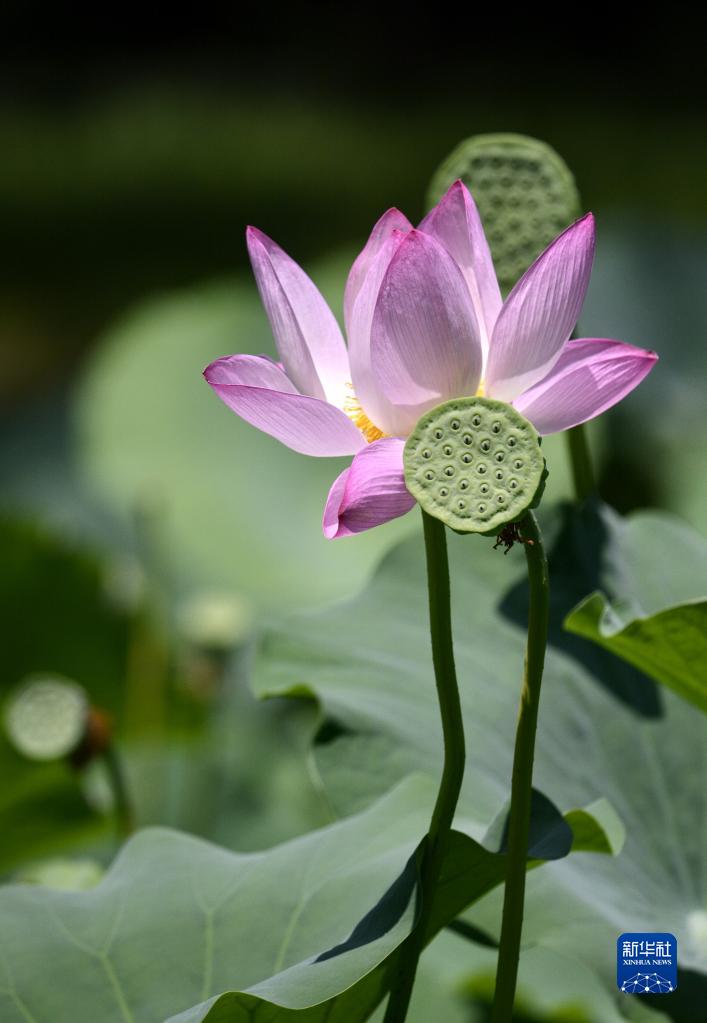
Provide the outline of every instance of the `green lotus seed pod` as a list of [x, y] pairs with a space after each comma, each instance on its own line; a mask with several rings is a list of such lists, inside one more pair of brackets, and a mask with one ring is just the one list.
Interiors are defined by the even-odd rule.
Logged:
[[481, 397], [465, 397], [444, 403], [423, 415], [408, 438], [404, 451], [405, 485], [424, 510], [459, 532], [473, 532], [489, 535], [497, 534], [504, 526], [517, 521], [540, 501], [546, 474], [545, 461], [541, 453], [539, 436], [532, 425], [513, 408], [503, 402]]
[[468, 186], [477, 204], [502, 290], [508, 291], [543, 249], [581, 214], [580, 199], [573, 176], [564, 161], [549, 145], [530, 137], [513, 134], [489, 134], [474, 136], [462, 142], [441, 165], [433, 177], [428, 194], [429, 208], [436, 203], [455, 180], [460, 179]]
[[85, 691], [75, 683], [59, 677], [33, 678], [20, 685], [8, 702], [5, 712], [5, 723], [8, 736], [18, 751], [30, 759], [43, 761], [61, 758], [74, 751], [85, 736], [89, 706]]

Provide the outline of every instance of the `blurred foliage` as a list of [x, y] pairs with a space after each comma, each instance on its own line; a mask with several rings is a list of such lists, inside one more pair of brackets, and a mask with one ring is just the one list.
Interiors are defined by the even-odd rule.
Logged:
[[[0, 613], [3, 623], [3, 660], [0, 678], [0, 699], [4, 705], [9, 691], [27, 675], [36, 671], [60, 673], [80, 681], [100, 705], [116, 710], [127, 641], [127, 620], [110, 609], [102, 597], [100, 571], [96, 561], [86, 553], [66, 546], [35, 526], [5, 518], [0, 521]], [[0, 829], [4, 836], [0, 858], [0, 872], [24, 859], [35, 858], [102, 831], [102, 821], [86, 801], [68, 766], [61, 763], [40, 764], [23, 759], [10, 745], [4, 727], [0, 732], [0, 761], [3, 784], [0, 796]]]
[[[300, 704], [284, 707], [282, 700], [259, 706], [246, 689], [247, 650], [214, 653], [180, 643], [172, 631], [167, 652], [156, 661], [153, 652], [162, 646], [153, 616], [141, 606], [115, 606], [116, 591], [106, 584], [110, 562], [30, 524], [7, 518], [0, 520], [0, 548], [4, 572], [0, 573], [0, 610], [5, 626], [0, 702], [25, 675], [39, 671], [60, 673], [81, 682], [94, 705], [108, 710], [117, 726], [117, 748], [125, 766], [137, 824], [163, 823], [206, 835], [241, 849], [267, 846], [325, 821], [328, 815], [307, 775], [304, 754], [313, 723], [312, 709]], [[24, 759], [12, 748], [5, 729], [0, 727], [0, 766], [4, 782], [0, 794], [0, 875], [24, 862], [63, 852], [87, 850], [107, 859], [113, 854], [112, 796], [103, 764], [98, 761], [79, 773], [66, 762], [38, 763]]]
[[59, 673], [88, 686], [95, 701], [112, 710], [116, 709], [116, 694], [123, 677], [129, 624], [126, 616], [110, 606], [104, 590], [100, 565], [89, 553], [54, 537], [36, 525], [5, 517], [0, 520], [0, 616], [3, 622], [3, 655], [0, 685], [5, 693], [25, 676], [38, 671]]
[[7, 257], [0, 289], [0, 355], [5, 399], [65, 376], [67, 368], [108, 319], [139, 295], [245, 265], [244, 225], [255, 222], [301, 258], [309, 258], [336, 244], [364, 239], [368, 227], [387, 206], [399, 205], [413, 217], [422, 215], [424, 191], [434, 168], [462, 137], [506, 126], [550, 141], [575, 172], [584, 203], [598, 212], [626, 211], [658, 223], [679, 222], [702, 230], [707, 216], [703, 179], [707, 145], [699, 114], [687, 107], [673, 110], [616, 102], [607, 107], [546, 91], [535, 97], [459, 93], [410, 105], [344, 99], [328, 102], [317, 96], [214, 88], [186, 79], [148, 80], [140, 85], [101, 90], [78, 102], [49, 105], [0, 105], [3, 160], [0, 169], [0, 210]]

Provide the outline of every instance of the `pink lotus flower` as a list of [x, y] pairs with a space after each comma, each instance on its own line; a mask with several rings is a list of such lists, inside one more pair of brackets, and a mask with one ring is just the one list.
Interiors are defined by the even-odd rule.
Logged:
[[343, 306], [349, 349], [334, 316], [310, 278], [280, 247], [256, 228], [247, 228], [247, 243], [258, 287], [274, 333], [281, 363], [264, 356], [238, 355], [219, 358], [205, 369], [205, 378], [221, 399], [242, 418], [300, 453], [315, 456], [354, 455], [351, 465], [333, 482], [325, 507], [322, 530], [329, 539], [354, 534], [405, 514], [415, 503], [404, 483], [402, 456], [405, 438], [425, 411], [453, 397], [481, 394], [508, 402], [533, 423], [541, 435], [562, 431], [596, 416], [622, 399], [648, 374], [658, 356], [619, 341], [593, 338], [569, 340], [585, 298], [594, 254], [594, 219], [590, 213], [563, 232], [535, 261], [503, 302], [477, 209], [468, 189], [458, 180], [416, 229], [396, 208], [382, 215], [350, 271]]

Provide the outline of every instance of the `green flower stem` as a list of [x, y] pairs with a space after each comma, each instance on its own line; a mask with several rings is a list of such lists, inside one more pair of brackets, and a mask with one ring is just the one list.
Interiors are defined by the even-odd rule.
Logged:
[[548, 565], [539, 527], [533, 511], [529, 511], [520, 524], [527, 562], [530, 598], [525, 666], [514, 752], [505, 890], [494, 1002], [490, 1023], [508, 1023], [512, 1020], [522, 929], [532, 790], [532, 776], [537, 723], [548, 627], [549, 587]]
[[583, 423], [565, 432], [571, 467], [576, 500], [581, 503], [595, 491], [595, 482], [592, 461], [587, 438], [586, 428]]
[[101, 754], [107, 773], [114, 803], [114, 810], [118, 837], [122, 839], [129, 836], [134, 831], [134, 816], [121, 759], [114, 745], [110, 742]]
[[423, 852], [420, 877], [421, 897], [420, 915], [414, 930], [401, 948], [398, 959], [399, 967], [393, 982], [384, 1023], [403, 1023], [406, 1017], [414, 983], [418, 962], [428, 934], [435, 892], [439, 882], [464, 773], [465, 749], [462, 713], [454, 660], [451, 619], [449, 569], [444, 524], [422, 511], [427, 564], [430, 626], [434, 671], [444, 739], [444, 763], [440, 786]]

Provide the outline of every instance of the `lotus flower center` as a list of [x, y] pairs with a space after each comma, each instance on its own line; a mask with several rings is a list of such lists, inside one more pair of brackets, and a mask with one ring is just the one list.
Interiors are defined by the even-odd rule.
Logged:
[[343, 410], [362, 434], [368, 443], [382, 439], [388, 435], [373, 423], [364, 411], [354, 391], [351, 383], [347, 383], [347, 387], [348, 393], [343, 406]]

